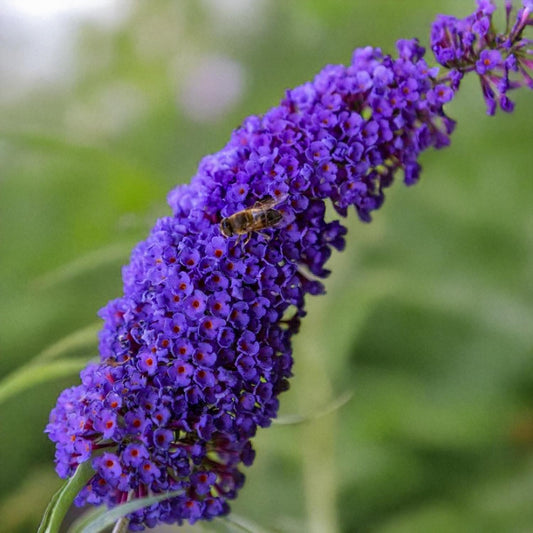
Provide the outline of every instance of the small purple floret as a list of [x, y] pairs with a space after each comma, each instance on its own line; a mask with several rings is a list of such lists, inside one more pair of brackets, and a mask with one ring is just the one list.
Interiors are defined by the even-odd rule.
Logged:
[[503, 61], [500, 52], [497, 50], [483, 50], [480, 55], [479, 59], [476, 63], [476, 70], [478, 74], [483, 75], [489, 72], [502, 65]]

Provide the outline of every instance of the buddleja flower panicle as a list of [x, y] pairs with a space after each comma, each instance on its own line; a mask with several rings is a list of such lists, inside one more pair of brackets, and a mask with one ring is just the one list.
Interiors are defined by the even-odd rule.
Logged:
[[[63, 477], [70, 476], [79, 464], [92, 458], [95, 474], [76, 502], [113, 505], [146, 495], [178, 491], [182, 494], [129, 515], [130, 530], [142, 529], [161, 522], [178, 523], [212, 518], [229, 512], [228, 501], [235, 497], [245, 481], [240, 468], [254, 462], [251, 440], [258, 427], [269, 426], [278, 413], [279, 394], [288, 388], [293, 366], [291, 340], [305, 314], [306, 296], [325, 292], [320, 280], [329, 274], [326, 264], [333, 250], [344, 249], [346, 229], [339, 220], [326, 218], [328, 202], [341, 217], [353, 206], [361, 220], [369, 222], [373, 211], [380, 208], [397, 172], [402, 170], [407, 186], [417, 182], [420, 172], [419, 156], [426, 148], [447, 146], [455, 124], [443, 111], [443, 105], [453, 98], [463, 66], [481, 60], [486, 68], [480, 76], [490, 76], [500, 59], [491, 53], [487, 58], [474, 42], [467, 47], [457, 41], [462, 23], [450, 18], [438, 20], [433, 33], [438, 57], [455, 70], [446, 78], [424, 61], [424, 50], [416, 40], [399, 40], [397, 59], [370, 47], [354, 50], [351, 65], [328, 65], [312, 81], [287, 91], [281, 102], [264, 115], [248, 117], [219, 152], [204, 158], [190, 184], [177, 186], [167, 197], [173, 214], [158, 220], [147, 239], [134, 249], [129, 265], [123, 269], [124, 296], [112, 301], [99, 313], [105, 324], [100, 335], [100, 363], [90, 365], [81, 373], [82, 384], [63, 392], [51, 414], [47, 430], [56, 447], [57, 472]], [[239, 241], [221, 236], [219, 221], [267, 197], [275, 199], [283, 221]], [[470, 36], [483, 35], [486, 43], [494, 43], [487, 25], [491, 12], [490, 2], [480, 2], [478, 11], [470, 23]], [[517, 52], [511, 55], [524, 64]]]
[[504, 33], [498, 33], [494, 27], [492, 17], [496, 7], [491, 0], [478, 0], [478, 8], [476, 12], [462, 20], [450, 16], [440, 15], [432, 26], [431, 39], [431, 47], [439, 63], [451, 70], [446, 77], [456, 91], [463, 76], [469, 72], [476, 72], [479, 77], [488, 114], [493, 116], [498, 106], [505, 112], [513, 112], [514, 104], [507, 95], [510, 90], [522, 87], [533, 89], [533, 61], [531, 57], [533, 50], [532, 41], [523, 37], [524, 30], [533, 24], [533, 5], [531, 0], [523, 0], [523, 7], [514, 14], [513, 3], [507, 0], [505, 5], [506, 19], [506, 29]]

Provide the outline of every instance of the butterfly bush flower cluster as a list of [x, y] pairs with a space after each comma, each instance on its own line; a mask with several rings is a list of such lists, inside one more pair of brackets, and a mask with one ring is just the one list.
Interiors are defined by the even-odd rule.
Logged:
[[[455, 95], [457, 75], [438, 77], [438, 69], [429, 67], [416, 39], [397, 42], [397, 59], [370, 47], [355, 50], [350, 65], [328, 65], [313, 80], [287, 92], [280, 104], [261, 116], [247, 118], [222, 150], [203, 159], [191, 183], [177, 187], [168, 197], [173, 214], [158, 221], [146, 240], [138, 245], [123, 272], [124, 294], [99, 312], [105, 323], [100, 336], [100, 363], [89, 365], [81, 374], [81, 384], [61, 393], [46, 430], [56, 445], [57, 473], [69, 477], [80, 463], [91, 460], [96, 473], [77, 498], [77, 503], [114, 505], [148, 495], [177, 491], [177, 496], [129, 514], [129, 529], [138, 530], [163, 522], [180, 524], [223, 515], [245, 480], [240, 467], [252, 464], [255, 455], [250, 441], [258, 427], [267, 427], [278, 412], [278, 395], [287, 389], [292, 365], [291, 339], [305, 313], [305, 296], [324, 292], [320, 279], [329, 275], [325, 265], [333, 249], [343, 250], [346, 230], [334, 214], [345, 216], [352, 205], [364, 222], [383, 204], [384, 192], [400, 169], [408, 186], [420, 176], [419, 154], [427, 148], [447, 146], [455, 123], [443, 113], [443, 105]], [[462, 75], [469, 63], [488, 84], [498, 73], [526, 69], [520, 29], [530, 22], [530, 4], [523, 8], [507, 42], [489, 32], [492, 5], [484, 1], [467, 23], [440, 17], [433, 30], [433, 46], [439, 60]], [[275, 199], [283, 220], [277, 225], [251, 234], [248, 240], [226, 239], [218, 227], [223, 219], [266, 198]], [[492, 44], [503, 59], [486, 58], [484, 52]]]
[[453, 88], [457, 89], [462, 78], [467, 72], [474, 72], [479, 76], [488, 114], [493, 115], [499, 105], [502, 110], [509, 112], [515, 108], [508, 96], [509, 90], [524, 86], [533, 89], [533, 40], [524, 38], [523, 33], [527, 26], [533, 26], [533, 0], [524, 0], [522, 7], [515, 15], [512, 0], [505, 0], [506, 28], [505, 33], [498, 33], [492, 23], [492, 17], [496, 7], [490, 0], [479, 0], [477, 12], [461, 20], [451, 16], [440, 15], [433, 25], [431, 35], [432, 49], [439, 63], [450, 69], [448, 76]]

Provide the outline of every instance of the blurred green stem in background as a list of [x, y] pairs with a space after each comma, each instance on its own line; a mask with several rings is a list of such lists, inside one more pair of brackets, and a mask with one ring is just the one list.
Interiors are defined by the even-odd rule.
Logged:
[[[335, 447], [339, 414], [336, 408], [326, 416], [318, 416], [301, 425], [300, 438], [304, 444], [301, 455], [303, 467], [303, 483], [307, 512], [307, 532], [312, 533], [337, 533], [339, 529], [336, 511], [337, 481], [335, 458]], [[298, 402], [303, 413], [311, 407], [317, 409], [331, 402], [334, 395], [326, 367], [329, 356], [327, 349], [319, 340], [324, 337], [318, 333], [322, 327], [319, 313], [315, 313], [306, 318], [313, 322], [311, 330], [317, 333], [312, 337], [305, 336], [300, 340], [299, 349], [304, 352], [300, 355], [305, 364], [300, 365], [298, 379], [302, 381]]]

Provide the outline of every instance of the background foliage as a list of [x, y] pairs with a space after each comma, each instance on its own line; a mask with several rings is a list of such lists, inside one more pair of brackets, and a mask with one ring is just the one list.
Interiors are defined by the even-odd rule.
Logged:
[[[531, 162], [533, 107], [530, 94], [518, 94], [516, 113], [487, 118], [478, 85], [470, 79], [447, 111], [459, 121], [449, 149], [425, 154], [422, 182], [410, 190], [397, 182], [372, 224], [363, 225], [350, 213], [347, 251], [334, 257], [327, 295], [312, 302], [295, 346], [295, 373], [291, 390], [282, 397], [282, 423], [303, 417], [300, 424], [278, 424], [256, 436], [257, 458], [233, 511], [260, 531], [299, 532], [526, 532], [533, 528], [533, 327], [533, 228]], [[285, 89], [310, 79], [325, 63], [348, 62], [353, 48], [370, 44], [392, 52], [396, 38], [418, 36], [426, 45], [430, 23], [438, 12], [466, 16], [475, 3], [456, 0], [376, 0], [372, 2], [243, 0], [146, 0], [116, 3], [113, 19], [23, 21], [5, 11], [0, 16], [4, 39], [0, 53], [0, 296], [0, 376], [9, 374], [64, 337], [71, 364], [70, 373], [0, 402], [0, 530], [9, 533], [33, 531], [50, 496], [60, 483], [53, 471], [53, 447], [42, 432], [59, 391], [78, 382], [75, 367], [96, 355], [97, 310], [121, 292], [120, 270], [134, 243], [144, 238], [157, 217], [169, 213], [164, 196], [176, 183], [189, 181], [201, 156], [219, 149], [244, 116], [263, 112], [278, 102]], [[69, 36], [49, 62], [34, 49], [44, 38], [69, 28]], [[350, 401], [335, 411], [327, 408], [350, 393]], [[192, 531], [214, 531], [220, 525], [197, 526]], [[57, 356], [63, 345], [55, 346], [44, 358]]]

